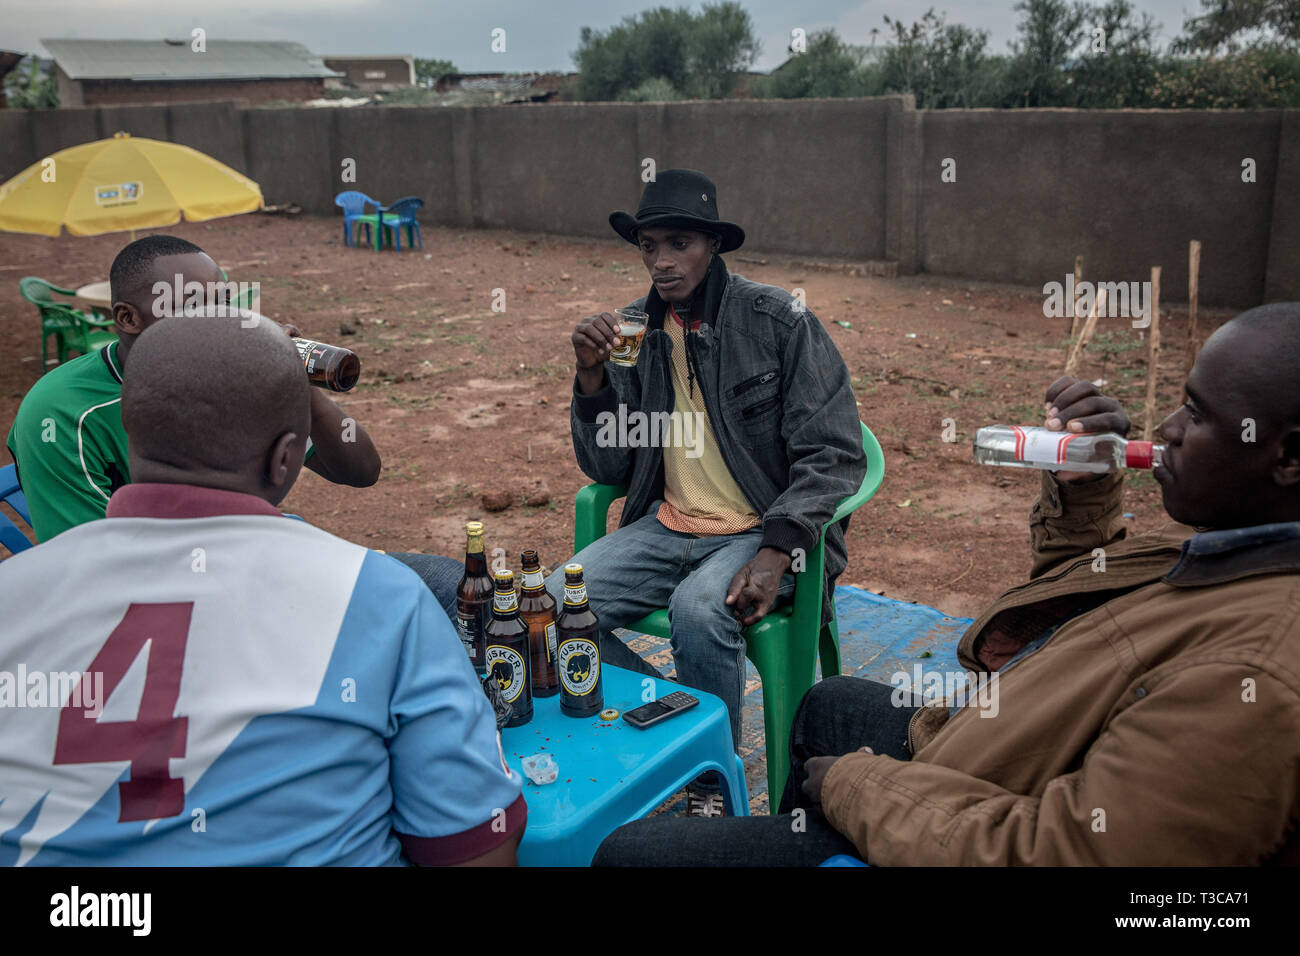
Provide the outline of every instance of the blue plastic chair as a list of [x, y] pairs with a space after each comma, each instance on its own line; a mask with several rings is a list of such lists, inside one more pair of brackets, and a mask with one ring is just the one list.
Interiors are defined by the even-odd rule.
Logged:
[[381, 235], [378, 246], [382, 247], [386, 234], [384, 230], [390, 230], [394, 238], [396, 252], [401, 252], [401, 231], [404, 227], [407, 231], [408, 247], [414, 247], [418, 242], [418, 247], [422, 252], [422, 240], [419, 224], [414, 215], [424, 204], [422, 199], [411, 195], [397, 200], [386, 206], [380, 206], [378, 216]]
[[857, 867], [868, 867], [869, 865], [861, 860], [852, 856], [845, 854], [839, 854], [828, 858], [818, 866], [823, 868], [828, 867], [833, 868], [842, 867], [848, 868]]
[[[367, 243], [373, 245], [375, 249], [379, 249], [379, 229], [372, 230], [378, 223], [378, 212], [381, 207], [379, 202], [360, 192], [354, 190], [340, 193], [335, 198], [335, 205], [343, 208], [344, 218], [343, 228], [345, 245], [351, 247], [355, 245], [355, 232], [362, 226], [366, 228]], [[375, 208], [375, 213], [366, 213], [367, 204]]]
[[[30, 513], [25, 498], [18, 482], [16, 466], [11, 464], [0, 469], [0, 500], [10, 506], [19, 517], [30, 527], [31, 523]], [[4, 512], [0, 510], [0, 544], [15, 554], [34, 546], [19, 527]]]
[[700, 701], [699, 705], [651, 727], [638, 730], [620, 716], [643, 703], [648, 690], [651, 700], [686, 688], [610, 665], [602, 668], [603, 705], [621, 712], [614, 720], [568, 717], [559, 711], [560, 695], [535, 699], [531, 723], [501, 731], [503, 753], [512, 771], [522, 775], [521, 758], [540, 753], [550, 753], [558, 765], [558, 778], [550, 784], [536, 785], [524, 777], [523, 795], [528, 806], [528, 825], [517, 853], [521, 866], [588, 866], [603, 840], [621, 825], [646, 816], [701, 773], [716, 769], [724, 780], [724, 799], [733, 816], [748, 816], [749, 810], [743, 763], [734, 752], [726, 707], [717, 696], [688, 688]]

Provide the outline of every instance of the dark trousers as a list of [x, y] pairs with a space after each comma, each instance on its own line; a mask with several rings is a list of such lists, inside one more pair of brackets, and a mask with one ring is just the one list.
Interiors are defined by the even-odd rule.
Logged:
[[837, 853], [859, 856], [855, 847], [830, 825], [802, 791], [808, 758], [819, 756], [841, 756], [869, 746], [877, 753], [907, 761], [906, 736], [908, 722], [917, 707], [893, 705], [892, 686], [862, 679], [836, 676], [820, 681], [804, 696], [794, 718], [790, 741], [791, 772], [776, 816], [709, 818], [650, 817], [621, 826], [602, 843], [593, 861], [593, 866], [815, 866]]

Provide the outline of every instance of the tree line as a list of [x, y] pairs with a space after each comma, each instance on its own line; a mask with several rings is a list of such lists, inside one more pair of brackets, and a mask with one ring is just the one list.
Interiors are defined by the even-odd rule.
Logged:
[[1005, 55], [989, 51], [989, 32], [953, 23], [932, 9], [911, 24], [887, 16], [865, 44], [851, 43], [833, 30], [793, 31], [786, 61], [766, 76], [746, 76], [761, 50], [748, 11], [732, 0], [700, 9], [658, 7], [638, 14], [603, 32], [583, 27], [574, 59], [579, 74], [566, 95], [577, 100], [669, 101], [746, 95], [761, 98], [844, 97], [911, 93], [921, 108], [1028, 107], [1122, 108], [1259, 108], [1300, 106], [1300, 3], [1295, 0], [1202, 0], [1202, 13], [1188, 18], [1180, 35], [1162, 49], [1156, 41], [1159, 24], [1125, 0], [1091, 3], [1072, 0], [1019, 0], [1013, 7], [1018, 16], [1016, 38]]

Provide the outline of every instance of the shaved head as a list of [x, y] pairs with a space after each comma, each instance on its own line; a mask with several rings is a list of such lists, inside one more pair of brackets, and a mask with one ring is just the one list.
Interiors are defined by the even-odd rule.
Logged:
[[132, 480], [195, 484], [254, 494], [276, 503], [287, 494], [302, 464], [310, 422], [310, 387], [294, 344], [277, 324], [259, 317], [209, 315], [174, 319], [153, 324], [139, 336], [123, 378], [122, 415], [128, 435]]

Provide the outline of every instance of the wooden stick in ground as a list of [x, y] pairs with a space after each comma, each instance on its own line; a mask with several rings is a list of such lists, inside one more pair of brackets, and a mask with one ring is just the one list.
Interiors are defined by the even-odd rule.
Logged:
[[1079, 255], [1075, 258], [1074, 275], [1074, 285], [1073, 300], [1070, 304], [1071, 319], [1069, 336], [1072, 340], [1077, 333], [1079, 316], [1078, 303], [1079, 287], [1082, 280], [1083, 256]]
[[1148, 359], [1146, 400], [1144, 411], [1144, 422], [1143, 439], [1150, 442], [1152, 436], [1158, 374], [1158, 362], [1160, 350], [1159, 311], [1160, 283], [1161, 267], [1157, 266], [1151, 269], [1151, 291], [1148, 307], [1150, 311], [1150, 325], [1148, 329]]
[[1106, 289], [1099, 287], [1091, 310], [1085, 321], [1082, 330], [1067, 359], [1064, 374], [1073, 376], [1084, 351], [1094, 332], [1099, 313], [1105, 310], [1106, 296]]
[[1198, 293], [1201, 244], [1197, 239], [1189, 242], [1189, 301], [1188, 354], [1186, 371], [1189, 376], [1198, 353], [1200, 345], [1197, 324], [1199, 291]]

